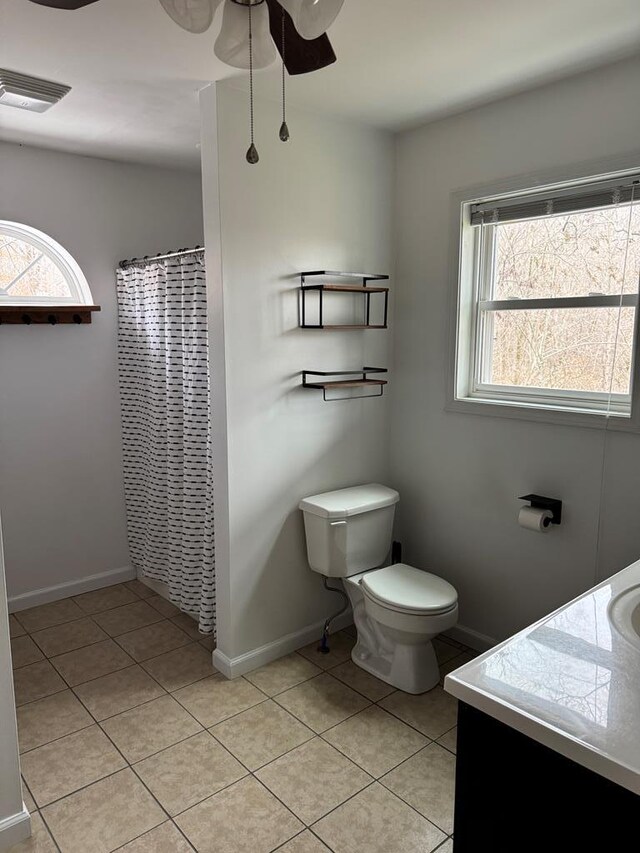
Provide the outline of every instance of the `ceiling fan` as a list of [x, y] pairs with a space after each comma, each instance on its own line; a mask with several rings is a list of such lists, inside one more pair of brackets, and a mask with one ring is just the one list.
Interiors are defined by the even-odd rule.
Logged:
[[[337, 16], [345, 0], [159, 0], [163, 8], [178, 25], [192, 33], [204, 33], [210, 26], [218, 7], [224, 4], [221, 30], [215, 46], [215, 53], [225, 64], [249, 70], [247, 18], [250, 9], [253, 17], [253, 69], [264, 68], [276, 59], [274, 45], [280, 53], [287, 71], [291, 76], [316, 71], [336, 61], [336, 56], [325, 32]], [[30, 0], [36, 4], [62, 10], [77, 10], [97, 2], [99, 0]], [[284, 24], [284, 51], [283, 46], [283, 20]]]
[[[344, 0], [159, 0], [164, 10], [182, 28], [193, 33], [203, 33], [210, 27], [218, 7], [223, 6], [221, 29], [214, 45], [214, 52], [225, 64], [249, 71], [250, 91], [250, 145], [246, 153], [246, 160], [251, 164], [258, 163], [259, 157], [254, 141], [253, 70], [269, 66], [276, 58], [276, 48], [282, 58], [282, 122], [279, 132], [280, 141], [287, 142], [290, 137], [286, 116], [286, 84], [285, 69], [291, 75], [309, 73], [325, 67], [336, 61], [336, 56], [325, 32], [339, 14]], [[30, 0], [40, 5], [65, 10], [78, 10], [99, 0]]]

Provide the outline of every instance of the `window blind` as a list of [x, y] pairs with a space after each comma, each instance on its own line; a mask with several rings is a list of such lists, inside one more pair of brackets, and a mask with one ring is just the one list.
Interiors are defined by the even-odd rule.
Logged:
[[607, 180], [566, 188], [547, 188], [538, 192], [489, 200], [471, 204], [470, 209], [470, 220], [472, 225], [494, 224], [604, 208], [621, 204], [640, 201], [640, 173], [612, 180]]

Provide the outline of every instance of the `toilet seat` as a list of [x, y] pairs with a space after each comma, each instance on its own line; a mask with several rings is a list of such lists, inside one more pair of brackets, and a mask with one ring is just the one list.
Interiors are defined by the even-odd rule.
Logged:
[[449, 612], [457, 608], [457, 593], [454, 587], [442, 578], [403, 563], [399, 563], [365, 573], [360, 580], [365, 597], [382, 607], [400, 613], [415, 615], [437, 615]]

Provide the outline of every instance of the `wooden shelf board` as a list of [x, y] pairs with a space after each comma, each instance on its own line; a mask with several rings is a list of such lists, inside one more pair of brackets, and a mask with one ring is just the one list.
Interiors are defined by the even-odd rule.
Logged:
[[339, 325], [324, 325], [318, 328], [321, 330], [337, 331], [335, 330], [355, 330], [378, 329], [386, 329], [387, 325], [365, 324], [343, 325], [337, 324]]
[[379, 380], [368, 379], [364, 380], [343, 380], [308, 383], [306, 387], [322, 389], [339, 388], [345, 388], [369, 386], [383, 386], [387, 384], [387, 380]]
[[300, 276], [309, 277], [315, 276], [334, 277], [359, 278], [365, 280], [388, 280], [390, 275], [384, 274], [375, 274], [359, 272], [348, 272], [324, 270], [326, 271], [306, 271], [299, 273]]
[[376, 286], [370, 287], [333, 284], [320, 284], [318, 285], [304, 285], [302, 289], [309, 290], [319, 290], [354, 293], [362, 293], [366, 294], [377, 293], [384, 293], [389, 292], [389, 288]]

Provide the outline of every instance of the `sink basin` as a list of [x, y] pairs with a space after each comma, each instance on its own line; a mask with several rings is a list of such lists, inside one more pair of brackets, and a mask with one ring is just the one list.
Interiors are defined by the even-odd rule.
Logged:
[[609, 620], [617, 632], [640, 651], [640, 584], [629, 588], [617, 596], [610, 602], [608, 610]]

